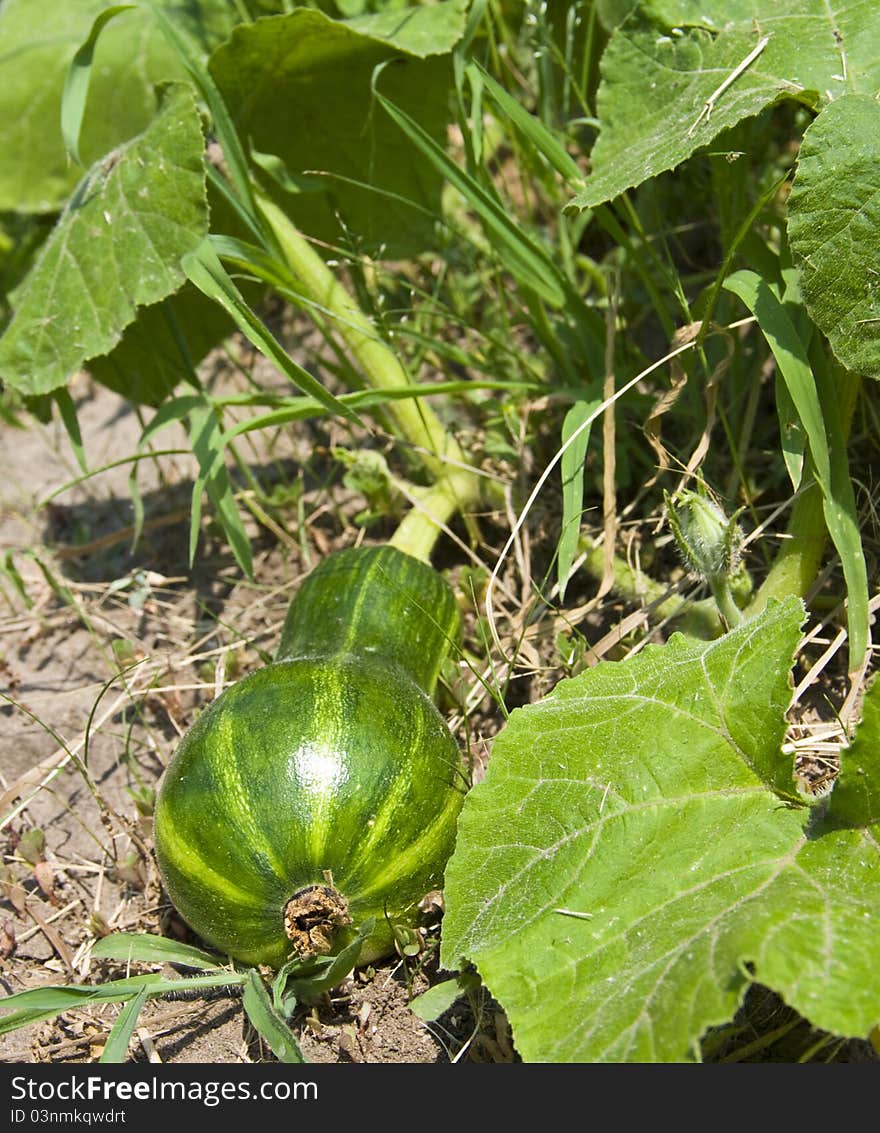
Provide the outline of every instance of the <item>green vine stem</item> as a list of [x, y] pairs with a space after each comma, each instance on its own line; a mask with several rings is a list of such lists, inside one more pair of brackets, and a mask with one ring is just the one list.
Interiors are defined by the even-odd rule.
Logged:
[[474, 474], [464, 469], [451, 469], [439, 476], [433, 485], [420, 491], [413, 499], [413, 505], [400, 522], [389, 543], [397, 549], [428, 562], [439, 533], [453, 516], [466, 505], [476, 500], [476, 495], [471, 494]]
[[[464, 512], [480, 498], [480, 481], [458, 444], [429, 406], [414, 398], [389, 402], [388, 410], [401, 436], [415, 448], [433, 483], [413, 497], [413, 505], [388, 542], [415, 557], [427, 562], [441, 530], [458, 511]], [[303, 301], [329, 316], [358, 364], [367, 383], [374, 389], [392, 391], [412, 384], [402, 364], [357, 303], [279, 206], [257, 189], [257, 202], [301, 288]], [[818, 573], [828, 543], [820, 488], [814, 482], [799, 494], [792, 509], [786, 537], [765, 580], [743, 613], [748, 618], [761, 611], [771, 597], [807, 594]], [[693, 632], [714, 637], [722, 628], [716, 611], [677, 597], [662, 599], [665, 589], [615, 557], [614, 586], [620, 595], [656, 603], [661, 617], [685, 618]], [[847, 436], [859, 388], [859, 378], [846, 373], [840, 385], [842, 425]], [[591, 560], [604, 553], [586, 538], [581, 545], [587, 553], [586, 569], [592, 574], [605, 568]], [[720, 595], [728, 622], [732, 624], [740, 615], [732, 594]]]
[[813, 482], [798, 495], [792, 509], [785, 538], [763, 582], [745, 611], [745, 616], [750, 617], [761, 612], [771, 598], [792, 595], [806, 596], [817, 576], [824, 555], [827, 539], [822, 493], [818, 484]]
[[[747, 619], [762, 611], [770, 599], [795, 595], [805, 598], [817, 578], [824, 556], [828, 538], [821, 487], [814, 481], [801, 490], [794, 503], [790, 517], [785, 538], [763, 582], [744, 612]], [[839, 398], [841, 429], [844, 441], [848, 440], [861, 383], [860, 377], [840, 367], [835, 367], [836, 388]]]
[[[669, 592], [669, 588], [634, 567], [619, 555], [615, 555], [612, 560], [613, 588], [618, 595], [633, 602], [653, 606], [659, 619], [679, 622], [677, 628], [699, 639], [710, 640], [720, 636], [724, 629], [715, 597], [696, 602]], [[604, 545], [583, 534], [579, 541], [580, 550], [585, 554], [584, 567], [590, 575], [598, 580], [602, 579], [605, 567]], [[749, 577], [743, 574], [743, 581]]]
[[[401, 523], [390, 542], [399, 549], [427, 562], [441, 529], [457, 511], [464, 512], [477, 501], [480, 493], [479, 477], [471, 467], [458, 443], [448, 432], [432, 409], [419, 399], [392, 400], [387, 408], [401, 436], [415, 448], [434, 483], [414, 498], [414, 506]], [[281, 208], [258, 190], [256, 196], [261, 211], [274, 232], [288, 265], [299, 283], [303, 300], [330, 317], [360, 368], [368, 385], [375, 389], [390, 391], [411, 386], [409, 376], [395, 353], [379, 335], [370, 320]]]

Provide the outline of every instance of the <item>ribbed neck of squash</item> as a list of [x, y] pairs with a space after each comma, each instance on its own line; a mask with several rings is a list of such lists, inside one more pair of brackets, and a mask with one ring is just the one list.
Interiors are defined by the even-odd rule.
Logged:
[[460, 621], [453, 593], [441, 576], [429, 565], [387, 545], [338, 551], [328, 556], [306, 577], [289, 607], [276, 657], [280, 661], [306, 656], [362, 655], [377, 658], [403, 669], [429, 695], [433, 694], [442, 662], [457, 641]]

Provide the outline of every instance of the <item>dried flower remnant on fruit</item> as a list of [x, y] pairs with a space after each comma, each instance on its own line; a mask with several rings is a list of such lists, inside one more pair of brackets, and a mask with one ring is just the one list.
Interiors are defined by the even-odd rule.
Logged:
[[313, 885], [299, 891], [288, 901], [284, 911], [284, 921], [285, 933], [291, 941], [296, 955], [301, 959], [308, 959], [315, 956], [328, 954], [331, 950], [337, 930], [352, 923], [345, 899], [331, 887], [320, 885]]

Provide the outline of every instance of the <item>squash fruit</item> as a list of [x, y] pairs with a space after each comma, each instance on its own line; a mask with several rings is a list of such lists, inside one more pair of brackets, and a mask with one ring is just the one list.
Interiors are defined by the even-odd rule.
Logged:
[[432, 700], [440, 666], [458, 632], [458, 611], [450, 588], [430, 566], [387, 545], [338, 552], [327, 557], [305, 580], [290, 605], [275, 661], [226, 689], [194, 722], [168, 765], [158, 794], [154, 826], [156, 855], [165, 890], [184, 919], [209, 944], [241, 962], [279, 967], [291, 958], [336, 953], [350, 942], [367, 919], [375, 922], [361, 948], [358, 963], [368, 963], [394, 951], [394, 926], [414, 926], [421, 897], [441, 885], [465, 789], [459, 748]]

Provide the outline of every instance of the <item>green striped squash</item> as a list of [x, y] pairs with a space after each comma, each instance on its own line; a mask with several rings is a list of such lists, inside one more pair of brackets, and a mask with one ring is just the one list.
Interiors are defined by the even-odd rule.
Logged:
[[431, 567], [389, 546], [342, 551], [328, 557], [308, 577], [291, 603], [276, 660], [230, 687], [203, 712], [183, 738], [162, 779], [155, 815], [156, 855], [165, 889], [183, 918], [208, 943], [241, 962], [279, 967], [290, 958], [338, 952], [370, 917], [375, 925], [362, 947], [359, 962], [364, 964], [393, 952], [395, 925], [413, 926], [421, 897], [441, 885], [464, 793], [460, 752], [432, 699], [440, 666], [459, 629], [452, 591]]

